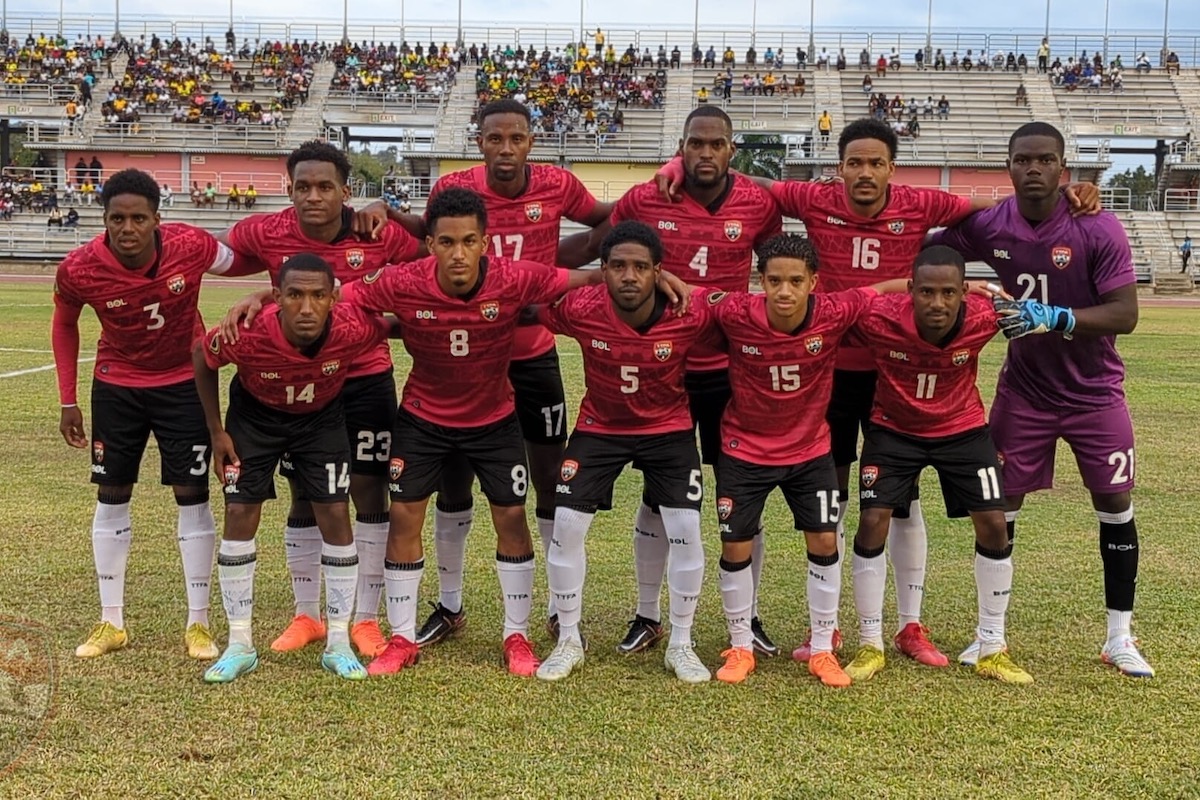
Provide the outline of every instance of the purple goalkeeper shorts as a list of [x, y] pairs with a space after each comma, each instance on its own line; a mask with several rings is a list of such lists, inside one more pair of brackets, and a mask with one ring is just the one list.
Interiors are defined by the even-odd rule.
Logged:
[[1128, 406], [1123, 402], [1105, 409], [1049, 411], [1036, 408], [1016, 392], [1000, 387], [993, 403], [989, 421], [992, 437], [1000, 457], [1006, 494], [1013, 496], [1053, 487], [1057, 439], [1065, 440], [1074, 454], [1084, 485], [1094, 494], [1118, 494], [1134, 487], [1134, 436]]

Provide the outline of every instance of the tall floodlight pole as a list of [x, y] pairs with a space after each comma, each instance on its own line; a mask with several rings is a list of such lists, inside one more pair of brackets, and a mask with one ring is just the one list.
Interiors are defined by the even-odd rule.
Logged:
[[810, 0], [810, 33], [808, 51], [808, 59], [809, 63], [815, 62], [815, 32], [814, 28], [815, 24], [815, 0]]
[[928, 60], [932, 50], [931, 46], [932, 36], [932, 18], [933, 0], [929, 0], [928, 4], [927, 21], [927, 33], [925, 49], [925, 59]]
[[349, 42], [348, 31], [348, 4], [349, 0], [343, 0], [343, 18], [342, 39], [342, 43], [347, 46]]
[[114, 31], [114, 35], [119, 34], [120, 28], [120, 0], [115, 0], [115, 10]]
[[1107, 54], [1108, 56], [1109, 33], [1109, 20], [1110, 0], [1105, 0], [1105, 4], [1103, 50], [1103, 60], [1106, 65], [1108, 63]]
[[[234, 4], [233, 0], [230, 0], [229, 7], [229, 27], [231, 31], [234, 25]], [[60, 0], [60, 7], [62, 1]]]
[[463, 42], [462, 19], [462, 0], [458, 0], [458, 10], [457, 33], [457, 46], [461, 49]]
[[1045, 26], [1044, 33], [1044, 37], [1048, 39], [1050, 31], [1050, 12], [1051, 4], [1050, 0], [1047, 0], [1046, 5]]
[[585, 11], [585, 0], [580, 0], [580, 9], [579, 42], [582, 46], [586, 39], [586, 33], [584, 28], [585, 22], [584, 23]]
[[693, 36], [693, 49], [699, 46], [698, 39], [699, 13], [699, 8], [700, 4], [699, 0], [695, 0]]
[[1161, 59], [1162, 65], [1166, 66], [1166, 60], [1169, 52], [1169, 25], [1168, 27], [1170, 0], [1165, 0], [1164, 5], [1164, 16], [1163, 41]]
[[58, 30], [58, 36], [61, 38], [63, 34], [64, 20], [64, 5], [63, 0], [59, 0]]
[[751, 47], [756, 47], [756, 29], [757, 7], [757, 0], [753, 0], [752, 5], [752, 18], [751, 41]]

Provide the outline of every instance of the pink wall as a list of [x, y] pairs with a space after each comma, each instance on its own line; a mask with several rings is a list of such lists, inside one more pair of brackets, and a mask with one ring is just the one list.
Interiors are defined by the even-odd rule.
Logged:
[[1011, 182], [1007, 172], [1003, 170], [982, 168], [969, 168], [951, 167], [950, 172], [950, 183], [949, 190], [956, 194], [967, 196], [1000, 197], [1006, 197], [1012, 193]]
[[942, 171], [941, 167], [913, 166], [898, 166], [892, 181], [899, 184], [927, 187], [941, 187]]
[[236, 182], [241, 189], [251, 182], [260, 194], [286, 194], [286, 156], [252, 156], [241, 154], [183, 154], [192, 181], [197, 181], [202, 188], [209, 180], [222, 192]]
[[98, 156], [103, 166], [103, 174], [107, 176], [123, 169], [132, 168], [150, 172], [159, 183], [168, 185], [177, 192], [184, 187], [184, 174], [190, 175], [189, 181], [197, 181], [202, 188], [210, 180], [218, 190], [223, 192], [235, 182], [242, 188], [252, 182], [260, 194], [286, 194], [286, 156], [251, 156], [235, 154], [215, 154], [139, 153], [82, 150], [67, 152], [65, 163], [70, 179], [74, 180], [74, 166], [81, 155], [89, 163], [93, 155]]

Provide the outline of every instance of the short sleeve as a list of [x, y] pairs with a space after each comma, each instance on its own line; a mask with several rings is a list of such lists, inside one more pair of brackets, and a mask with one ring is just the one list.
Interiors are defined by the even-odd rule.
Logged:
[[980, 214], [976, 213], [969, 216], [960, 222], [947, 229], [932, 234], [929, 244], [948, 246], [959, 252], [966, 261], [986, 260], [982, 257], [983, 245], [978, 241], [981, 237]]
[[568, 270], [531, 262], [512, 262], [520, 285], [522, 306], [551, 302], [566, 293], [568, 286]]
[[841, 323], [842, 327], [848, 328], [854, 325], [864, 318], [871, 308], [875, 298], [880, 296], [876, 290], [870, 287], [862, 287], [849, 290], [836, 292], [826, 295], [837, 303], [842, 318]]
[[537, 321], [542, 325], [555, 334], [572, 335], [573, 329], [571, 323], [571, 310], [572, 306], [569, 293], [552, 304], [537, 306]]
[[772, 185], [770, 193], [778, 205], [784, 215], [797, 219], [801, 219], [808, 214], [816, 198], [817, 187], [821, 184], [805, 181], [787, 180], [785, 181], [775, 181]]
[[204, 340], [205, 347], [204, 351], [206, 364], [213, 370], [219, 370], [222, 366], [233, 363], [233, 355], [231, 351], [237, 345], [223, 342], [219, 328], [213, 328], [206, 333]]
[[972, 212], [971, 199], [934, 189], [916, 189], [918, 201], [928, 227], [944, 227], [954, 225], [966, 219]]
[[253, 215], [235, 222], [233, 226], [229, 228], [226, 237], [229, 246], [236, 252], [248, 256], [256, 256], [260, 249], [259, 233], [261, 228], [258, 224], [259, 215]]
[[385, 228], [385, 234], [388, 238], [388, 245], [385, 257], [388, 263], [402, 263], [416, 260], [421, 243], [400, 224], [390, 220]]
[[1104, 213], [1092, 222], [1090, 264], [1093, 284], [1098, 295], [1103, 295], [1136, 282], [1136, 276], [1127, 235], [1117, 218], [1110, 213]]
[[564, 170], [561, 172], [562, 178], [561, 192], [563, 207], [563, 216], [575, 222], [584, 222], [595, 210], [597, 200], [577, 176]]
[[380, 313], [392, 310], [395, 305], [392, 301], [399, 277], [396, 267], [384, 267], [367, 274], [359, 280], [344, 284], [341, 288], [341, 301], [353, 304], [365, 311]]
[[754, 242], [756, 246], [782, 233], [782, 216], [779, 204], [773, 193], [763, 190], [761, 194], [764, 200], [762, 207], [763, 215], [759, 233]]
[[638, 215], [638, 200], [637, 195], [641, 188], [640, 186], [635, 186], [629, 190], [618, 200], [613, 209], [611, 216], [611, 221], [614, 225], [625, 220], [637, 219]]

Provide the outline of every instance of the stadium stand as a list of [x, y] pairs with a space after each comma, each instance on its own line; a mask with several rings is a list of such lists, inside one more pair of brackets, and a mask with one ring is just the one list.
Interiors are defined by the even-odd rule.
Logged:
[[[684, 117], [699, 103], [719, 104], [731, 115], [737, 134], [778, 136], [785, 148], [784, 175], [802, 179], [828, 174], [836, 162], [836, 134], [848, 120], [874, 113], [893, 122], [901, 134], [897, 180], [997, 198], [1010, 191], [1002, 168], [1009, 131], [1024, 122], [1043, 118], [1065, 131], [1074, 178], [1098, 179], [1110, 164], [1109, 149], [1126, 136], [1161, 137], [1169, 149], [1151, 205], [1118, 190], [1106, 192], [1104, 203], [1120, 215], [1130, 232], [1141, 280], [1167, 288], [1181, 239], [1200, 226], [1200, 152], [1190, 141], [1200, 122], [1200, 75], [1195, 68], [1195, 46], [1182, 41], [1172, 70], [1139, 55], [1159, 50], [1144, 38], [1112, 36], [1096, 90], [1081, 61], [1094, 65], [1100, 37], [1056, 35], [1045, 73], [1036, 66], [1040, 35], [936, 34], [927, 53], [923, 34], [814, 34], [790, 30], [705, 32], [694, 50], [691, 31], [609, 30], [603, 50], [575, 49], [569, 30], [469, 30], [475, 44], [454, 46], [455, 31], [425, 28], [411, 47], [400, 29], [371, 28], [338, 43], [327, 28], [248, 25], [229, 35], [211, 26], [175, 23], [161, 40], [148, 23], [117, 44], [98, 36], [38, 36], [31, 21], [9, 40], [1, 39], [9, 117], [24, 120], [27, 146], [45, 156], [47, 169], [36, 175], [9, 173], [0, 184], [0, 251], [56, 257], [100, 228], [98, 208], [88, 204], [72, 171], [78, 154], [125, 165], [124, 153], [173, 153], [179, 161], [154, 161], [151, 171], [174, 192], [167, 216], [220, 228], [247, 210], [226, 201], [231, 186], [256, 185], [258, 211], [286, 204], [280, 157], [305, 139], [392, 141], [398, 145], [400, 170], [379, 180], [354, 179], [355, 197], [383, 196], [392, 205], [419, 208], [437, 174], [476, 159], [474, 116], [481, 104], [497, 97], [517, 97], [530, 105], [539, 134], [532, 158], [597, 168], [580, 173], [599, 198], [614, 199], [639, 179], [620, 177], [604, 164], [656, 164], [674, 154]], [[47, 224], [49, 203], [35, 201], [34, 177], [64, 211], [76, 209], [71, 225]], [[203, 196], [211, 183], [213, 203], [192, 204], [191, 185]], [[820, 137], [821, 116], [828, 113], [830, 137]], [[67, 123], [67, 101], [74, 99], [74, 119]], [[236, 158], [263, 160], [241, 169]], [[1172, 290], [1190, 290], [1190, 278]], [[212, 154], [213, 166], [195, 154]]]

